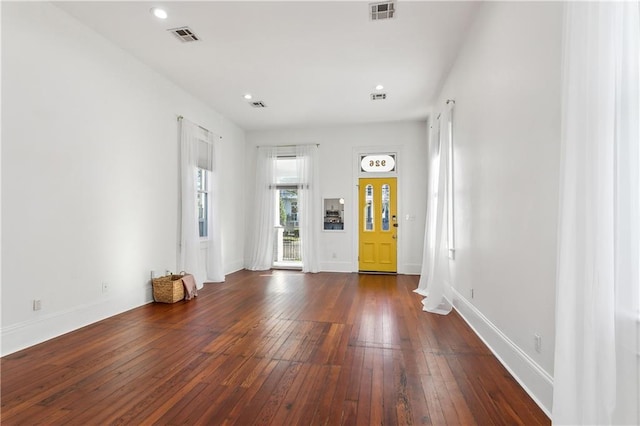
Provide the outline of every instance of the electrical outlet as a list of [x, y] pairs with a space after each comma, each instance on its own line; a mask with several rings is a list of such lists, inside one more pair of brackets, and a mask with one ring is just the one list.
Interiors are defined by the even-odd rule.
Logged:
[[541, 346], [542, 344], [540, 335], [536, 333], [534, 336], [534, 344], [536, 352], [541, 353]]
[[108, 293], [109, 289], [109, 286], [107, 282], [102, 282], [102, 293], [104, 294]]
[[41, 310], [42, 305], [41, 304], [41, 300], [33, 300], [33, 311], [37, 311]]

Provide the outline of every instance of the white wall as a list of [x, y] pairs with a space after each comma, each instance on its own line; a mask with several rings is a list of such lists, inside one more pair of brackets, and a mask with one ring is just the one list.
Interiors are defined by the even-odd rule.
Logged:
[[[398, 272], [409, 274], [420, 274], [423, 244], [424, 218], [426, 206], [426, 176], [427, 138], [426, 123], [421, 121], [382, 123], [314, 128], [260, 131], [247, 132], [247, 212], [254, 211], [253, 198], [255, 182], [255, 146], [319, 143], [321, 191], [323, 198], [345, 198], [345, 231], [322, 231], [320, 245], [321, 249], [320, 260], [322, 271], [357, 272], [357, 241], [355, 209], [357, 202], [357, 151], [382, 151], [389, 150], [398, 152], [399, 187], [398, 214], [400, 219], [398, 233]], [[251, 216], [247, 215], [248, 227], [252, 227]], [[412, 219], [406, 220], [407, 214]], [[247, 247], [252, 243], [247, 240]]]
[[[177, 249], [178, 177], [177, 115], [183, 115], [223, 136], [224, 175], [223, 202], [225, 271], [241, 269], [244, 255], [244, 218], [242, 212], [244, 181], [244, 131], [49, 3], [2, 3], [2, 351], [3, 355], [151, 301], [150, 270], [175, 270]], [[32, 301], [42, 300], [42, 310], [33, 312]], [[108, 292], [103, 293], [102, 282], [108, 282]]]
[[[548, 413], [551, 408], [554, 342], [555, 272], [559, 170], [560, 114], [560, 76], [562, 3], [488, 2], [483, 4], [456, 62], [445, 83], [437, 105], [444, 106], [445, 99], [455, 99], [454, 121], [456, 258], [451, 263], [456, 293], [455, 305]], [[534, 349], [534, 333], [542, 337], [541, 353]]]

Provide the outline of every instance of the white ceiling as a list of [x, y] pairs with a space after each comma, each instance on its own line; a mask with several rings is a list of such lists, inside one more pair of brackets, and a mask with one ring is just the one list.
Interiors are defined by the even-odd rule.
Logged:
[[[478, 6], [479, 2], [418, 2], [400, 1], [396, 6], [396, 19], [383, 21], [370, 21], [368, 1], [294, 1], [126, 2], [104, 2], [81, 1], [54, 3], [148, 65], [246, 130], [387, 121], [424, 119], [456, 55]], [[183, 44], [166, 29], [189, 26], [201, 40]], [[376, 101], [369, 100], [377, 84], [383, 84], [388, 99]], [[152, 6], [162, 6], [170, 16], [163, 21], [149, 14]], [[252, 108], [243, 97], [246, 92], [254, 95], [253, 101], [264, 101], [268, 108]]]

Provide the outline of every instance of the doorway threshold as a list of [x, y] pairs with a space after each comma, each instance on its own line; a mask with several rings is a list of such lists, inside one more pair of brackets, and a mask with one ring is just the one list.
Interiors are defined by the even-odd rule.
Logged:
[[272, 269], [294, 270], [302, 270], [302, 262], [300, 261], [277, 261], [272, 264]]

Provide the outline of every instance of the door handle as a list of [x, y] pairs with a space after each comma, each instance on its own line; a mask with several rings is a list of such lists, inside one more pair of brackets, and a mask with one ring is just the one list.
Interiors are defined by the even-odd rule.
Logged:
[[393, 227], [397, 228], [399, 226], [397, 225], [399, 224], [395, 223], [394, 222]]
[[393, 239], [397, 239], [397, 237], [395, 234], [393, 235], [392, 236]]

